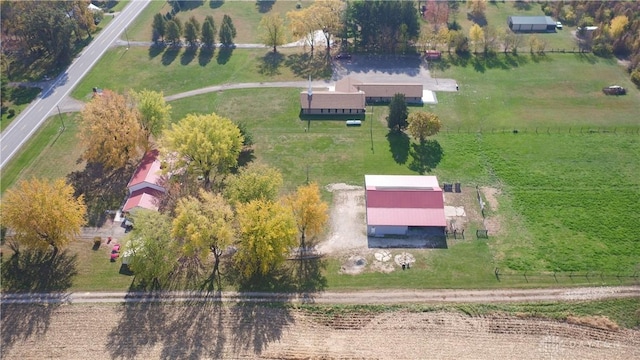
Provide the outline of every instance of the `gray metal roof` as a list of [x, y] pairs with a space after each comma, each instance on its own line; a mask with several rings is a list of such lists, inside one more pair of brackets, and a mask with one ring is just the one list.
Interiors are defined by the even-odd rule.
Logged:
[[552, 18], [548, 16], [509, 16], [511, 23], [520, 25], [521, 24], [545, 25], [554, 25], [555, 27], [556, 22]]

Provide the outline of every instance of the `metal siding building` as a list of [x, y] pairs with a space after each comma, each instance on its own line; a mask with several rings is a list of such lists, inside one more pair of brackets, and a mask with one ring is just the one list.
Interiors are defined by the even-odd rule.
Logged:
[[410, 227], [431, 228], [444, 232], [446, 221], [444, 210], [444, 199], [442, 191], [435, 176], [373, 175], [365, 175], [367, 224], [367, 232], [369, 236], [382, 237], [386, 235], [406, 235]]
[[556, 23], [551, 17], [547, 16], [508, 16], [508, 25], [510, 29], [514, 32], [552, 32], [556, 31]]

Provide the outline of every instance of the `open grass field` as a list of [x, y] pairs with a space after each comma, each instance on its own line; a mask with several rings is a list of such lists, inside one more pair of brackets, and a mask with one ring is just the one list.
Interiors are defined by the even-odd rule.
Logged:
[[[74, 98], [86, 101], [90, 99], [93, 87], [98, 87], [123, 92], [133, 89], [137, 91], [144, 89], [162, 91], [165, 95], [169, 95], [213, 85], [232, 83], [299, 80], [308, 79], [306, 73], [295, 72], [287, 63], [290, 56], [297, 54], [297, 50], [286, 49], [280, 52], [283, 59], [275, 69], [271, 65], [269, 51], [265, 49], [250, 50], [242, 49], [235, 49], [228, 55], [221, 55], [220, 50], [216, 49], [211, 58], [202, 58], [199, 52], [192, 56], [186, 54], [185, 49], [158, 51], [143, 47], [133, 47], [128, 50], [119, 48], [107, 51], [92, 70], [71, 94]], [[220, 56], [227, 57], [223, 61]]]
[[[287, 0], [283, 1], [263, 1], [261, 6], [257, 1], [204, 1], [202, 5], [194, 8], [184, 9], [176, 15], [184, 23], [193, 16], [202, 24], [206, 16], [213, 16], [218, 31], [224, 15], [229, 15], [237, 31], [237, 35], [233, 42], [240, 44], [245, 43], [259, 43], [259, 24], [263, 16], [270, 14], [280, 14], [281, 18], [286, 19], [286, 13], [295, 9], [298, 2], [303, 7], [308, 7], [313, 1], [298, 1]], [[152, 41], [151, 26], [154, 15], [158, 13], [165, 14], [171, 11], [171, 7], [164, 1], [153, 1], [144, 11], [135, 23], [128, 31], [129, 40], [140, 41]]]

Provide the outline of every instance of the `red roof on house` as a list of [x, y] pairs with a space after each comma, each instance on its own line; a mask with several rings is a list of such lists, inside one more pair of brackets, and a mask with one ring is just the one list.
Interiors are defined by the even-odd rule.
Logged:
[[159, 207], [159, 200], [163, 193], [160, 191], [149, 188], [143, 188], [132, 193], [127, 200], [124, 205], [122, 211], [127, 212], [137, 207], [157, 211]]
[[158, 159], [159, 151], [154, 149], [147, 152], [143, 157], [141, 162], [127, 186], [128, 188], [145, 182], [149, 184], [157, 185], [161, 175], [161, 163]]
[[365, 175], [367, 216], [367, 225], [410, 226], [446, 226], [446, 219], [444, 211], [444, 199], [442, 191], [435, 176], [369, 175]]

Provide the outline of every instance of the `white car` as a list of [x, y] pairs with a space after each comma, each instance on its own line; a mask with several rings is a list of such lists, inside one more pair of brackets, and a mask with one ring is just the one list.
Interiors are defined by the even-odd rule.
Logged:
[[556, 28], [559, 29], [563, 29], [563, 25], [562, 23], [558, 21], [557, 23], [556, 21]]

